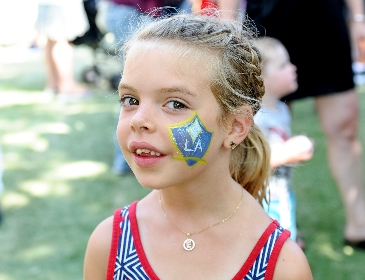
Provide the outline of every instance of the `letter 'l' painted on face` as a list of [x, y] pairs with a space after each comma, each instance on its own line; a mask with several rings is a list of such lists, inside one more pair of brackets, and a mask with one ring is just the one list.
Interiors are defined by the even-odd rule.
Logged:
[[175, 124], [167, 125], [170, 140], [176, 148], [178, 152], [179, 156], [173, 159], [181, 160], [185, 161], [188, 166], [193, 167], [198, 163], [205, 163], [207, 162], [203, 159], [210, 145], [213, 134], [213, 132], [207, 130], [204, 124], [203, 124], [196, 111], [194, 111], [188, 119], [184, 121]]

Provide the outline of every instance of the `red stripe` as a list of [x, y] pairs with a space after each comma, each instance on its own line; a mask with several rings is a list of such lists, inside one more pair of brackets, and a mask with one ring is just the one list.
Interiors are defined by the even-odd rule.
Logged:
[[112, 235], [111, 246], [109, 255], [107, 273], [106, 280], [113, 280], [114, 276], [114, 271], [118, 248], [118, 242], [119, 236], [121, 233], [120, 226], [120, 222], [123, 221], [124, 217], [121, 217], [120, 214], [122, 209], [120, 208], [116, 210], [115, 209], [113, 223]]
[[267, 228], [260, 238], [251, 252], [249, 256], [240, 270], [235, 276], [232, 280], [238, 280], [238, 279], [242, 280], [247, 274], [251, 268], [261, 251], [261, 250], [267, 241], [270, 236], [277, 227], [279, 225], [277, 221], [273, 220], [272, 222]]
[[159, 279], [153, 270], [150, 264], [149, 263], [144, 251], [141, 241], [139, 233], [137, 220], [136, 215], [136, 210], [137, 200], [130, 205], [129, 211], [129, 215], [131, 224], [131, 230], [135, 245], [137, 254], [140, 261], [146, 273], [149, 277], [152, 280], [159, 280]]
[[274, 272], [278, 257], [280, 253], [282, 247], [284, 243], [290, 235], [290, 233], [288, 230], [284, 230], [284, 231], [280, 236], [276, 242], [273, 250], [268, 263], [265, 275], [265, 280], [272, 280]]

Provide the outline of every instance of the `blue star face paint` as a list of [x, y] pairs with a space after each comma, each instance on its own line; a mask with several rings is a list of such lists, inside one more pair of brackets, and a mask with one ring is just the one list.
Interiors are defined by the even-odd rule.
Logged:
[[196, 111], [194, 111], [190, 117], [185, 121], [175, 124], [167, 125], [169, 136], [171, 141], [177, 149], [179, 153], [179, 156], [174, 158], [176, 159], [185, 161], [188, 166], [193, 167], [198, 163], [205, 163], [207, 162], [203, 159], [210, 145], [213, 134], [213, 132], [208, 131], [200, 119]]

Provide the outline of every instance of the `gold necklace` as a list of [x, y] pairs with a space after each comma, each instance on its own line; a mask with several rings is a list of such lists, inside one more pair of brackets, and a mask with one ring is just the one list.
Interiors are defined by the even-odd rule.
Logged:
[[195, 247], [195, 241], [191, 238], [191, 234], [192, 235], [198, 234], [207, 230], [214, 226], [221, 224], [228, 220], [237, 212], [240, 207], [243, 200], [243, 194], [244, 192], [242, 188], [242, 193], [240, 201], [235, 210], [229, 216], [222, 220], [214, 224], [212, 224], [205, 228], [197, 232], [191, 233], [186, 232], [182, 230], [177, 226], [173, 223], [167, 215], [164, 209], [162, 203], [161, 192], [159, 189], [159, 203], [166, 219], [178, 230], [183, 233], [187, 235], [186, 239], [183, 243], [183, 247], [186, 251], [190, 251], [194, 249]]

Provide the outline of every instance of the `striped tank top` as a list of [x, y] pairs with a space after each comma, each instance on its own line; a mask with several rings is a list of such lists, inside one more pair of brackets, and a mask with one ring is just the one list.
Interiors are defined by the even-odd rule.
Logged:
[[[136, 208], [137, 200], [130, 205], [116, 210], [114, 215], [112, 241], [108, 264], [107, 280], [158, 280], [159, 278], [155, 273], [149, 263], [143, 249], [139, 235], [136, 214]], [[235, 276], [232, 280], [271, 280], [273, 275], [277, 259], [281, 249], [286, 239], [290, 236], [290, 232], [282, 228], [275, 219], [267, 228], [259, 239], [249, 256]]]

